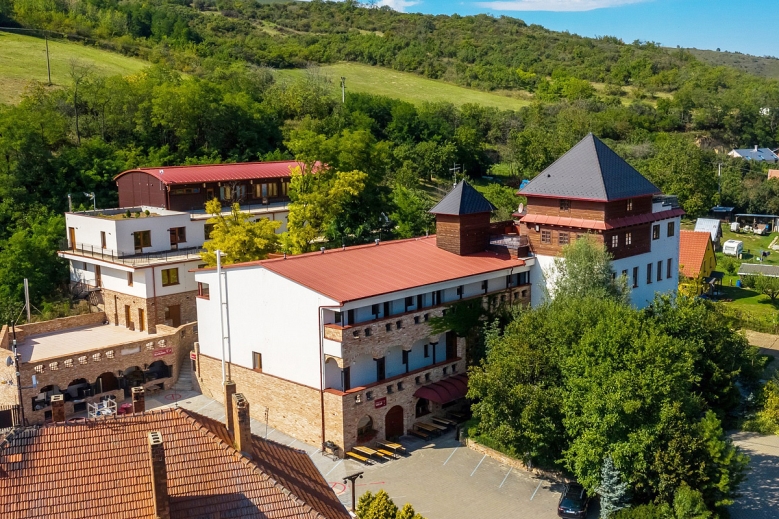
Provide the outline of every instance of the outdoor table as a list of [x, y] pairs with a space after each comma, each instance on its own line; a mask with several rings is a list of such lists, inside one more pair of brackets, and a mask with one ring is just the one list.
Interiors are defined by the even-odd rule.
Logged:
[[447, 427], [445, 426], [433, 423], [428, 423], [430, 424], [425, 424], [431, 427], [440, 431], [446, 431], [447, 429]]
[[393, 451], [397, 454], [398, 451], [405, 452], [405, 448], [400, 444], [396, 443], [380, 441], [377, 441], [376, 443]]
[[422, 422], [418, 422], [414, 424], [416, 425], [416, 427], [425, 431], [436, 434], [440, 433], [440, 429], [429, 424]]
[[432, 420], [437, 423], [441, 425], [456, 426], [457, 422], [445, 418], [437, 417], [433, 417]]
[[381, 458], [379, 459], [384, 459], [384, 456], [382, 455], [378, 452], [377, 451], [367, 447], [361, 446], [357, 446], [352, 449], [352, 450], [360, 452], [365, 454], [369, 456], [375, 456]]

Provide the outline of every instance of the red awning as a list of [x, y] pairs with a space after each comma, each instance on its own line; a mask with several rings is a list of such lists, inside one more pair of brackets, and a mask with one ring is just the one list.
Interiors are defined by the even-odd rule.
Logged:
[[458, 374], [431, 384], [426, 385], [417, 389], [413, 396], [426, 399], [439, 404], [445, 404], [466, 396], [467, 390], [468, 376], [465, 374]]

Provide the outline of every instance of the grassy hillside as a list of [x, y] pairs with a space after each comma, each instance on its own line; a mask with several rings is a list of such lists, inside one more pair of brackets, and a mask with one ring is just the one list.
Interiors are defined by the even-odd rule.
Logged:
[[[388, 96], [416, 104], [424, 102], [451, 102], [458, 106], [469, 103], [474, 103], [506, 110], [516, 110], [529, 104], [530, 93], [524, 99], [515, 92], [515, 97], [471, 89], [440, 81], [427, 79], [417, 74], [401, 72], [381, 67], [376, 67], [358, 63], [340, 62], [335, 64], [316, 67], [319, 73], [330, 79], [334, 93], [340, 94], [340, 77], [346, 77], [347, 91]], [[302, 78], [306, 73], [304, 69], [277, 70], [277, 78]]]
[[[36, 37], [0, 31], [0, 103], [16, 103], [27, 86], [34, 81], [47, 83], [46, 53], [44, 40]], [[121, 74], [125, 75], [135, 73], [148, 66], [147, 62], [96, 48], [75, 43], [49, 40], [49, 49], [51, 68], [51, 78], [54, 86], [62, 86], [70, 83], [69, 73], [71, 60], [76, 60], [90, 65], [95, 73], [103, 75]]]
[[779, 79], [779, 59], [772, 57], [759, 57], [746, 54], [730, 52], [721, 52], [709, 50], [689, 49], [685, 49], [697, 58], [706, 63], [716, 66], [726, 66], [758, 76], [775, 79]]

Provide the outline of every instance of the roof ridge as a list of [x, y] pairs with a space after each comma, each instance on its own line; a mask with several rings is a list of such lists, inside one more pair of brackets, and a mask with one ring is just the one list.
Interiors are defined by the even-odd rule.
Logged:
[[590, 131], [586, 137], [591, 137], [593, 147], [600, 172], [599, 178], [603, 191], [606, 195], [607, 199], [609, 198], [609, 192], [606, 186], [605, 178], [604, 177], [603, 166], [599, 148], [597, 144], [600, 141], [605, 147], [605, 143], [603, 143]]
[[168, 168], [187, 168], [210, 167], [245, 165], [270, 164], [291, 163], [301, 164], [305, 162], [293, 159], [288, 160], [264, 161], [232, 162], [205, 164], [194, 164], [188, 165], [184, 164], [164, 166], [147, 166], [128, 169], [127, 171], [143, 171], [148, 169], [152, 170], [156, 170]]

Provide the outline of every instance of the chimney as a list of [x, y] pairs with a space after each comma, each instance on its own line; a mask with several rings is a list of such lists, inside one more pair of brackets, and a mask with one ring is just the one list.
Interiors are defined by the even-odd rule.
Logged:
[[63, 394], [58, 394], [51, 397], [52, 421], [56, 423], [63, 422], [65, 421], [65, 412]]
[[157, 431], [148, 432], [149, 455], [151, 467], [154, 513], [155, 519], [170, 519], [170, 506], [168, 492], [168, 486], [164, 446], [161, 433]]
[[754, 147], [754, 151], [757, 152], [759, 149], [758, 145], [755, 145]]
[[233, 400], [233, 410], [234, 416], [233, 420], [235, 427], [233, 434], [236, 449], [246, 456], [251, 458], [251, 427], [249, 409], [249, 402], [245, 398], [243, 394], [237, 393], [232, 396]]
[[436, 216], [436, 243], [439, 248], [458, 255], [467, 255], [485, 251], [489, 245], [490, 217], [492, 212], [495, 208], [489, 201], [467, 182], [462, 181], [433, 208], [428, 212]]
[[132, 403], [133, 409], [133, 413], [141, 413], [145, 412], [145, 393], [143, 387], [133, 387], [131, 390]]
[[225, 417], [226, 421], [226, 427], [230, 432], [234, 432], [235, 422], [234, 424], [233, 397], [236, 393], [236, 383], [227, 379], [224, 384]]

